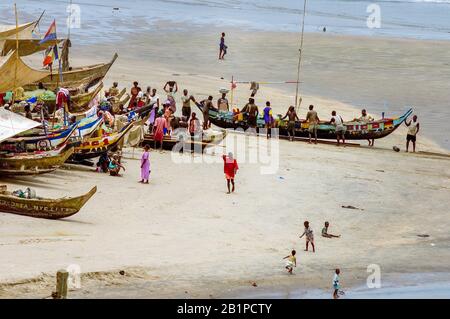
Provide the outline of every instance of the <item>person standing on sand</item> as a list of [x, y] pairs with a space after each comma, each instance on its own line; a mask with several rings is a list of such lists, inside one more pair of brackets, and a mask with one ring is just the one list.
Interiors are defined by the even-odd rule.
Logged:
[[281, 120], [283, 120], [287, 118], [289, 119], [287, 129], [289, 137], [289, 140], [292, 141], [295, 139], [295, 121], [297, 120], [299, 121], [300, 119], [298, 117], [294, 106], [290, 106], [286, 114]]
[[[237, 161], [234, 158], [233, 153], [230, 152], [228, 155], [229, 156], [223, 155], [224, 165], [224, 171], [227, 182], [228, 193], [226, 194], [231, 194], [231, 192], [235, 193], [235, 183], [234, 179], [238, 169], [239, 169]], [[230, 182], [232, 185], [232, 190], [230, 190]]]
[[296, 267], [297, 267], [296, 258], [296, 251], [294, 250], [292, 250], [291, 254], [283, 258], [283, 260], [286, 260], [286, 264], [285, 268], [287, 269], [289, 274], [293, 274], [293, 268]]
[[315, 253], [315, 249], [314, 240], [313, 230], [311, 229], [308, 221], [305, 221], [304, 224], [305, 229], [304, 232], [300, 237], [301, 238], [306, 235], [306, 247], [305, 251], [308, 251], [309, 243], [311, 243], [312, 248], [314, 253]]
[[211, 124], [209, 118], [209, 111], [214, 108], [213, 105], [213, 97], [209, 95], [208, 99], [204, 100], [199, 103], [196, 102], [196, 105], [202, 110], [203, 118], [203, 130], [208, 130], [211, 126]]
[[[361, 117], [357, 121], [365, 124], [367, 124], [373, 121], [374, 119], [369, 115], [367, 113], [366, 109], [363, 109], [362, 112]], [[368, 139], [369, 145], [369, 147], [373, 147], [374, 145], [374, 139]], [[367, 133], [367, 131], [366, 131], [362, 133]]]
[[345, 147], [345, 132], [346, 130], [343, 119], [342, 118], [340, 115], [337, 115], [336, 111], [332, 111], [332, 117], [330, 121], [330, 124], [335, 125], [335, 129], [337, 140], [337, 146], [340, 146], [340, 140], [342, 139], [343, 144]]
[[259, 110], [257, 105], [255, 104], [255, 100], [252, 98], [250, 98], [249, 101], [244, 107], [241, 111], [241, 113], [247, 113], [247, 122], [250, 128], [256, 128], [257, 126], [257, 118], [259, 114]]
[[150, 156], [149, 149], [150, 149], [149, 145], [145, 145], [144, 148], [144, 152], [141, 159], [141, 179], [140, 183], [142, 183], [149, 184], [150, 170]]
[[191, 137], [191, 153], [194, 153], [195, 149], [195, 140], [200, 137], [198, 136], [201, 134], [201, 130], [200, 121], [198, 120], [195, 112], [193, 112], [190, 120], [188, 129]]
[[329, 223], [330, 222], [326, 221], [324, 226], [325, 226], [322, 230], [322, 237], [327, 238], [339, 238], [342, 236], [338, 235], [333, 235], [328, 233]]
[[225, 33], [222, 33], [221, 36], [219, 50], [219, 60], [224, 60], [224, 57], [227, 53], [227, 48], [228, 48], [225, 44]]
[[189, 94], [187, 89], [184, 89], [183, 92], [183, 96], [181, 97], [182, 103], [182, 115], [185, 119], [186, 123], [187, 121], [188, 123], [191, 116], [191, 101], [193, 100], [193, 96], [191, 95], [192, 96], [187, 95]]
[[405, 124], [408, 128], [407, 139], [406, 148], [406, 152], [409, 152], [409, 145], [411, 141], [413, 144], [413, 151], [415, 154], [416, 150], [416, 137], [419, 132], [420, 128], [420, 125], [418, 121], [418, 117], [414, 114], [412, 121], [409, 122], [405, 121]]
[[309, 144], [311, 144], [312, 134], [314, 134], [315, 140], [315, 144], [317, 144], [317, 130], [320, 120], [317, 113], [314, 109], [314, 106], [312, 105], [309, 106], [309, 111], [307, 114], [306, 120], [309, 124]]
[[222, 93], [221, 99], [220, 97], [217, 102], [217, 107], [219, 111], [228, 112], [229, 110], [229, 103], [227, 98], [226, 97], [226, 93]]
[[267, 133], [267, 139], [271, 138], [271, 129], [273, 125], [274, 120], [273, 118], [273, 114], [271, 106], [271, 104], [268, 100], [266, 103], [266, 107], [263, 111], [264, 115], [265, 126]]
[[333, 279], [333, 299], [340, 299], [339, 294], [343, 292], [340, 292], [340, 276], [339, 278], [340, 273], [340, 269], [336, 269], [335, 272]]
[[133, 84], [133, 86], [131, 89], [131, 96], [128, 108], [132, 109], [133, 108], [135, 107], [135, 102], [136, 104], [138, 94], [142, 91], [140, 87], [139, 88], [139, 84], [136, 80]]
[[156, 150], [156, 142], [160, 143], [160, 150], [162, 153], [163, 148], [164, 130], [167, 129], [167, 122], [164, 116], [163, 116], [156, 118], [154, 125], [153, 124], [154, 143], [154, 147]]

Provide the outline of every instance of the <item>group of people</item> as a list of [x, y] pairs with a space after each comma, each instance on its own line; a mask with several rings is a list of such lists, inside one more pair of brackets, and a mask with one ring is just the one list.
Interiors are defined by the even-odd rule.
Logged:
[[[302, 238], [305, 237], [306, 241], [306, 246], [305, 251], [308, 252], [309, 250], [309, 244], [311, 244], [312, 251], [315, 253], [315, 248], [314, 233], [310, 225], [309, 221], [304, 221], [304, 229], [303, 233], [298, 237]], [[293, 274], [293, 270], [297, 267], [297, 254], [296, 250], [292, 250], [290, 254], [282, 259], [286, 261], [285, 268], [289, 274]], [[339, 298], [340, 285], [339, 284], [339, 278], [340, 270], [336, 269], [335, 275], [333, 279], [333, 287], [334, 289], [333, 296], [335, 299]], [[321, 233], [323, 238], [331, 239], [334, 238], [340, 238], [340, 235], [334, 235], [329, 232], [330, 222], [326, 221], [323, 228]]]

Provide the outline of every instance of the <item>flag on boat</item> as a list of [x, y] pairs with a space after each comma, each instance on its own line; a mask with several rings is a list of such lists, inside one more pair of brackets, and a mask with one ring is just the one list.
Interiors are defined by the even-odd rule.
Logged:
[[45, 53], [45, 57], [43, 63], [43, 65], [44, 67], [49, 66], [51, 67], [54, 61], [59, 59], [58, 50], [57, 44], [53, 46], [48, 48]]
[[39, 43], [40, 45], [46, 42], [54, 40], [57, 40], [56, 27], [56, 21], [54, 20], [52, 24], [50, 26], [47, 32], [44, 37]]

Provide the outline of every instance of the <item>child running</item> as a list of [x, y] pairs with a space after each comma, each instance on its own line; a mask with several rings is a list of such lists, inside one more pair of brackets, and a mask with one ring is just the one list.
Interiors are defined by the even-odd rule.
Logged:
[[[229, 156], [223, 155], [224, 165], [224, 171], [227, 182], [228, 192], [227, 194], [231, 194], [231, 192], [235, 193], [235, 183], [234, 181], [236, 173], [239, 168], [236, 159], [234, 159], [233, 153], [230, 152], [228, 155]], [[230, 192], [230, 182], [232, 185], [232, 189]]]
[[313, 230], [311, 229], [308, 221], [305, 221], [304, 224], [305, 229], [303, 234], [299, 237], [301, 238], [306, 235], [306, 247], [305, 251], [308, 251], [309, 244], [310, 242], [313, 250], [313, 253], [315, 253], [314, 237]]
[[150, 157], [149, 149], [150, 149], [149, 145], [145, 145], [144, 148], [144, 152], [141, 159], [141, 179], [140, 183], [142, 183], [149, 184], [150, 170], [150, 161], [149, 157]]
[[286, 264], [285, 268], [287, 269], [289, 274], [293, 274], [293, 268], [297, 266], [296, 261], [296, 256], [295, 258], [296, 252], [295, 250], [292, 250], [291, 255], [289, 255], [283, 258], [283, 260], [286, 260]]

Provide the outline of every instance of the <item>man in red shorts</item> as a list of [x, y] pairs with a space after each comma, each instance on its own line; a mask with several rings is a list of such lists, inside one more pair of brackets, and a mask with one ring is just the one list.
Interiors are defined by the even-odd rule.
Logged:
[[[239, 168], [237, 162], [234, 158], [232, 153], [231, 152], [227, 155], [229, 156], [223, 155], [224, 165], [224, 171], [227, 182], [228, 192], [227, 194], [230, 194], [235, 191], [235, 185], [234, 181], [236, 173]], [[230, 191], [230, 182], [232, 185], [232, 191]]]

